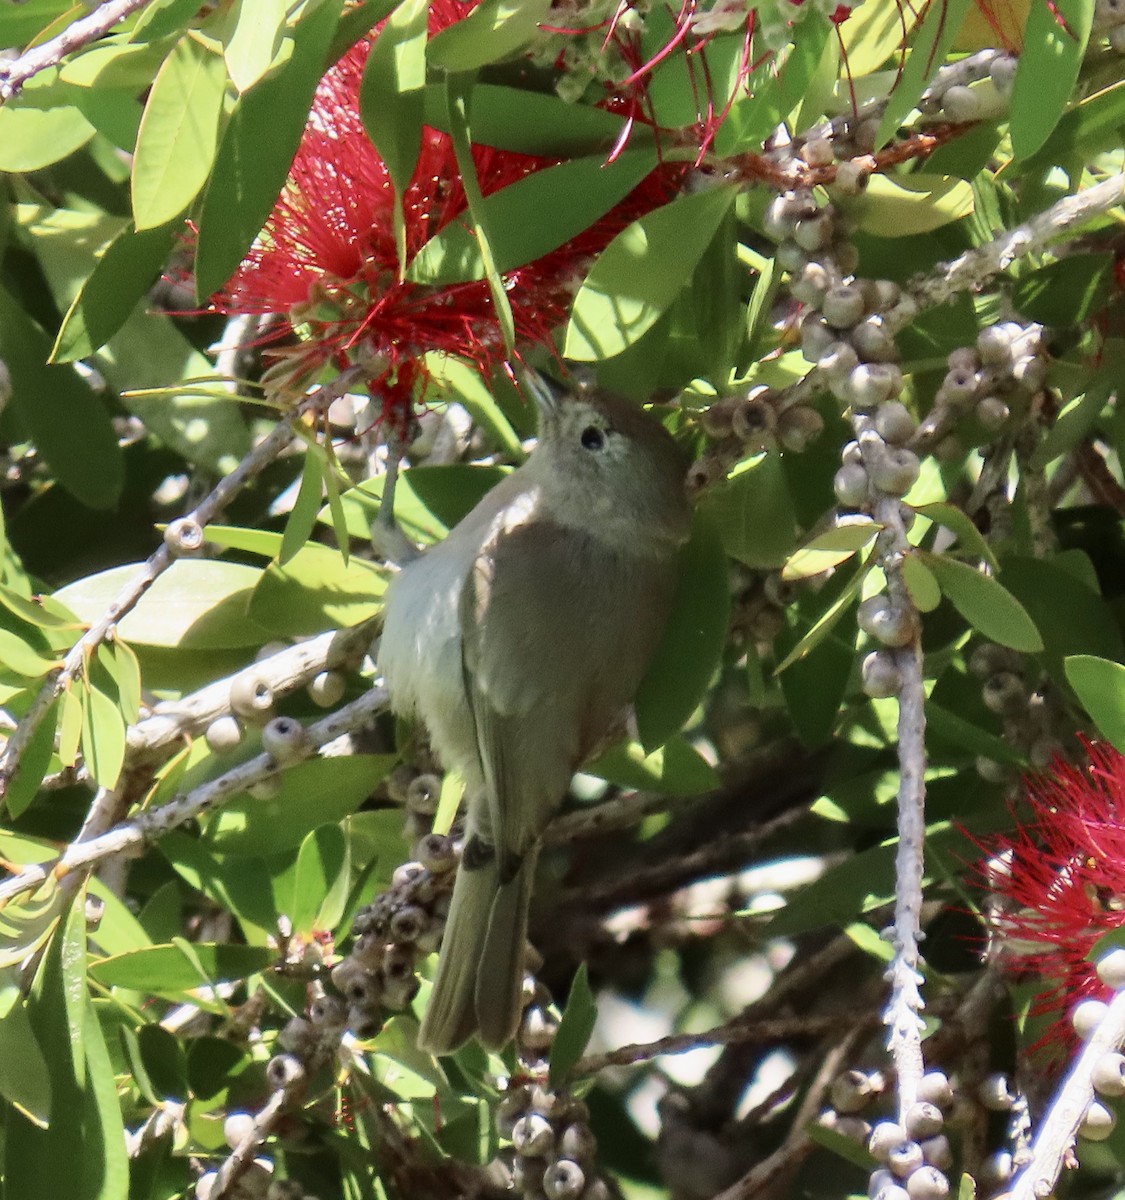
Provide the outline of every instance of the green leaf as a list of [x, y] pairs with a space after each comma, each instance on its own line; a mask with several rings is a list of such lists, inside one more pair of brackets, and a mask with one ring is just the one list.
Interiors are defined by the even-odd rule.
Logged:
[[[212, 649], [259, 646], [268, 638], [264, 630], [247, 616], [246, 609], [262, 572], [240, 564], [201, 559], [180, 559], [157, 578], [132, 611], [117, 624], [121, 637], [130, 644], [174, 648]], [[65, 586], [55, 595], [84, 621], [91, 624], [103, 614], [120, 591], [140, 571], [140, 564], [130, 564], [98, 573]]]
[[1033, 470], [1042, 471], [1050, 462], [1078, 446], [1093, 429], [1110, 399], [1116, 395], [1112, 373], [1100, 373], [1088, 386], [1085, 393], [1065, 407], [1038, 443], [1033, 451], [1030, 464]]
[[916, 28], [913, 46], [901, 75], [890, 96], [876, 135], [876, 146], [880, 147], [894, 135], [919, 100], [938, 67], [942, 65], [958, 30], [973, 0], [942, 0], [942, 2], [928, 5], [920, 25]]
[[143, 9], [137, 17], [130, 36], [133, 41], [160, 39], [181, 31], [191, 20], [199, 10], [198, 0], [155, 0]]
[[479, 370], [475, 366], [456, 356], [430, 352], [424, 356], [424, 367], [428, 376], [427, 398], [439, 399], [448, 398], [461, 403], [479, 426], [491, 436], [508, 457], [518, 458], [522, 455], [521, 440], [498, 401], [493, 388], [483, 379]]
[[[472, 132], [474, 144], [545, 157], [564, 158], [600, 150], [606, 152], [618, 142], [625, 124], [621, 117], [601, 109], [564, 101], [556, 95], [478, 82], [474, 90]], [[430, 85], [425, 90], [424, 123], [449, 133], [444, 86]], [[643, 128], [639, 127], [630, 133], [630, 144], [644, 136]]]
[[[509, 272], [548, 253], [582, 232], [628, 195], [658, 165], [655, 150], [629, 151], [608, 164], [602, 153], [541, 169], [484, 198], [482, 207], [498, 272]], [[416, 283], [447, 284], [485, 278], [484, 264], [479, 246], [469, 226], [454, 220], [427, 242], [412, 261], [406, 277]]]
[[1065, 659], [1065, 671], [1067, 679], [1101, 734], [1119, 750], [1125, 752], [1125, 665], [1089, 655], [1076, 655]]
[[1056, 0], [1051, 5], [1036, 3], [1030, 5], [1009, 108], [1012, 149], [1016, 159], [1026, 159], [1042, 147], [1057, 124], [1071, 98], [1090, 34], [1094, 8], [1094, 0]]
[[348, 840], [339, 824], [324, 824], [307, 835], [301, 844], [297, 859], [293, 888], [293, 897], [289, 912], [295, 933], [306, 936], [316, 932], [333, 930], [343, 914], [348, 895], [350, 882], [350, 858]]
[[116, 666], [115, 676], [118, 689], [118, 701], [123, 716], [127, 723], [135, 723], [139, 716], [141, 697], [141, 672], [139, 662], [135, 653], [121, 638], [115, 638], [113, 645], [113, 655]]
[[976, 526], [963, 510], [952, 505], [941, 503], [934, 503], [917, 507], [916, 513], [944, 527], [955, 535], [961, 552], [969, 556], [982, 559], [995, 571], [999, 569], [999, 565], [992, 551]]
[[9, 784], [4, 799], [9, 815], [15, 818], [24, 812], [34, 799], [50, 764], [60, 712], [59, 702], [55, 701], [49, 710], [20, 758], [15, 776]]
[[132, 208], [136, 230], [143, 231], [164, 225], [185, 212], [205, 184], [215, 156], [226, 85], [223, 59], [191, 36], [184, 36], [171, 52], [154, 78], [141, 121], [131, 171]]
[[123, 765], [126, 743], [125, 722], [113, 701], [96, 687], [91, 686], [87, 692], [84, 706], [81, 739], [82, 752], [88, 770], [99, 786], [109, 789], [115, 787]]
[[593, 1031], [597, 1016], [597, 1007], [589, 984], [586, 963], [581, 963], [573, 979], [569, 995], [550, 1051], [549, 1062], [549, 1087], [556, 1089], [563, 1084], [574, 1065], [579, 1061]]
[[227, 73], [240, 94], [246, 93], [265, 75], [280, 54], [284, 34], [286, 30], [287, 0], [235, 0], [229, 14], [229, 34], [224, 37], [224, 57]]
[[900, 237], [929, 232], [969, 215], [974, 211], [974, 192], [969, 182], [949, 176], [938, 176], [918, 173], [907, 176], [872, 175], [858, 211], [859, 226], [863, 231], [882, 237]]
[[[840, 711], [855, 664], [855, 644], [858, 632], [854, 622], [847, 622], [838, 635], [835, 631], [839, 621], [831, 616], [826, 624], [819, 610], [820, 598], [806, 594], [798, 603], [797, 620], [788, 634], [778, 639], [777, 651], [784, 654], [790, 639], [798, 641], [784, 658], [786, 668], [778, 677], [793, 725], [804, 743], [811, 749], [827, 742], [836, 726]], [[844, 586], [838, 616], [847, 612], [854, 598], [848, 596], [850, 588]], [[799, 637], [806, 622], [810, 623], [808, 631]], [[811, 622], [806, 612], [813, 614]]]
[[0, 666], [28, 678], [40, 678], [61, 665], [60, 661], [44, 657], [21, 637], [12, 631], [0, 627]]
[[403, 196], [414, 172], [421, 146], [426, 68], [427, 21], [429, 6], [426, 0], [402, 0], [383, 26], [368, 55], [359, 91], [359, 108], [364, 127], [385, 165], [395, 190], [394, 221], [400, 271], [406, 268], [405, 226], [402, 208]]
[[1121, 139], [1120, 131], [1125, 122], [1125, 80], [1086, 97], [1064, 114], [1044, 144], [1026, 164], [1029, 171], [1079, 159], [1083, 161], [1106, 149], [1119, 147]]
[[176, 243], [177, 231], [169, 226], [140, 232], [127, 228], [113, 240], [72, 303], [60, 328], [50, 355], [50, 362], [66, 363], [90, 356], [120, 330], [160, 273]]
[[904, 555], [900, 568], [904, 584], [915, 606], [923, 613], [935, 610], [941, 602], [941, 590], [935, 576], [923, 561], [918, 552], [911, 552]]
[[237, 101], [222, 138], [201, 211], [195, 269], [197, 295], [202, 302], [220, 288], [235, 270], [265, 222], [284, 183], [301, 138], [315, 89], [323, 72], [327, 51], [338, 21], [342, 0], [323, 0], [309, 7], [292, 33], [293, 52], [285, 66], [264, 78]]
[[0, 1020], [0, 1096], [13, 1105], [30, 1121], [44, 1129], [47, 1125], [50, 1109], [50, 1080], [47, 1065], [29, 1020], [26, 1007], [19, 1001]]
[[1088, 253], [1069, 256], [1021, 276], [1012, 290], [1012, 305], [1026, 318], [1052, 326], [1071, 327], [1080, 324], [1105, 306], [1113, 286], [1114, 255], [1106, 253]]
[[[33, 986], [28, 1008], [33, 1035], [45, 1052], [51, 1099], [51, 1124], [44, 1130], [18, 1112], [9, 1112], [5, 1135], [5, 1195], [28, 1200], [66, 1195], [67, 1200], [126, 1200], [129, 1184], [124, 1132], [113, 1072], [96, 1015], [87, 995], [84, 969], [86, 928], [84, 900], [80, 893], [71, 904], [64, 933], [60, 931], [49, 948]], [[75, 1170], [76, 1147], [81, 1147], [82, 1170]]]
[[285, 565], [273, 563], [262, 573], [249, 602], [248, 613], [259, 629], [290, 636], [313, 634], [332, 627], [350, 627], [368, 619], [379, 611], [388, 579], [383, 571], [366, 560], [352, 558], [345, 562], [339, 551], [316, 543], [308, 543]]
[[68, 365], [47, 363], [51, 352], [50, 340], [6, 290], [0, 289], [0, 356], [5, 362], [12, 379], [11, 405], [37, 448], [64, 487], [86, 506], [99, 509], [110, 508], [116, 503], [123, 485], [122, 455], [108, 413], [100, 400]]
[[690, 278], [738, 193], [735, 187], [721, 186], [682, 197], [638, 219], [620, 233], [598, 258], [575, 298], [563, 352], [564, 357], [582, 362], [614, 357], [642, 337], [668, 308]]
[[[1112, 659], [1119, 658], [1125, 653], [1119, 623], [1112, 609], [1099, 593], [1096, 580], [1090, 581], [1070, 570], [1064, 555], [1051, 559], [1011, 556], [1004, 560], [1003, 579], [1008, 589], [1025, 608], [1041, 635], [1044, 643], [1043, 664], [1061, 687], [1065, 675], [1064, 658], [1072, 655], [1089, 654]], [[1090, 567], [1089, 561], [1080, 561], [1079, 566]]]
[[61, 764], [65, 767], [73, 766], [77, 760], [83, 722], [83, 700], [78, 688], [69, 682], [59, 697], [60, 715], [57, 752]]
[[639, 742], [621, 742], [582, 768], [584, 772], [626, 788], [670, 794], [693, 794], [708, 791], [718, 786], [720, 781], [717, 772], [685, 738], [677, 735], [670, 738], [660, 747], [647, 754]]
[[882, 527], [874, 521], [862, 520], [835, 526], [816, 535], [803, 546], [790, 555], [781, 572], [782, 579], [788, 581], [814, 577], [847, 561], [874, 541]]
[[286, 525], [279, 554], [279, 563], [283, 567], [299, 552], [308, 540], [315, 526], [322, 499], [322, 478], [321, 463], [315, 446], [309, 446], [306, 450], [299, 489]]
[[757, 569], [768, 570], [780, 567], [791, 550], [797, 531], [797, 522], [786, 476], [778, 455], [764, 455], [757, 460], [705, 494], [701, 506], [717, 526], [727, 555]]
[[1025, 608], [997, 580], [966, 564], [945, 556], [921, 553], [920, 557], [936, 579], [941, 589], [964, 619], [975, 629], [991, 640], [1024, 653], [1037, 653], [1043, 649], [1042, 637]]
[[[814, 619], [809, 627], [775, 667], [774, 673], [778, 675], [813, 651], [832, 631], [837, 623], [857, 603], [858, 593], [866, 576], [866, 567], [861, 563], [848, 579], [842, 572], [837, 574], [824, 590], [829, 594], [820, 598], [831, 600], [825, 610]], [[831, 593], [834, 586], [839, 588], [839, 594], [832, 600]]]
[[169, 1098], [183, 1102], [188, 1099], [186, 1055], [182, 1044], [175, 1035], [158, 1024], [153, 1023], [141, 1027], [137, 1032], [137, 1046], [145, 1073], [161, 1102]]
[[236, 798], [213, 817], [206, 829], [206, 844], [222, 855], [261, 857], [298, 847], [311, 831], [353, 813], [398, 760], [392, 755], [359, 755], [318, 759], [297, 764], [282, 773], [280, 791], [271, 799], [257, 799], [247, 796]]
[[550, 0], [483, 0], [469, 15], [440, 32], [431, 40], [428, 51], [429, 63], [448, 72], [468, 72], [508, 57], [528, 43], [537, 32], [539, 23], [546, 17], [550, 9]]
[[635, 707], [639, 741], [650, 752], [680, 730], [703, 697], [718, 667], [726, 641], [730, 604], [727, 560], [717, 528], [706, 515], [696, 511], [692, 538], [679, 554], [679, 582], [668, 625], [636, 697]]
[[[92, 979], [106, 987], [120, 987], [158, 993], [181, 992], [212, 983], [236, 981], [266, 969], [275, 961], [276, 952], [269, 947], [214, 943], [192, 943], [192, 955], [186, 954], [182, 945], [172, 944], [150, 946], [91, 962], [89, 972]], [[202, 977], [193, 956], [204, 969]]]
[[477, 242], [497, 321], [508, 357], [514, 353], [515, 332], [513, 315], [507, 293], [496, 266], [490, 238], [490, 227], [484, 210], [482, 193], [472, 152], [469, 109], [475, 76], [449, 74], [446, 79], [446, 99], [451, 138], [466, 200], [469, 219]]
[[25, 173], [40, 170], [67, 157], [91, 139], [95, 133], [94, 127], [75, 104], [81, 89], [58, 81], [49, 71], [39, 79], [30, 81], [19, 94], [0, 106], [0, 172]]

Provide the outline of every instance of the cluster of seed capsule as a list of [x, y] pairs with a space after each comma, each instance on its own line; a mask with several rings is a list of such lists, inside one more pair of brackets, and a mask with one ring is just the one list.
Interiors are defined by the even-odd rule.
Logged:
[[820, 1115], [819, 1123], [865, 1146], [879, 1165], [870, 1176], [868, 1193], [872, 1200], [944, 1200], [950, 1189], [947, 1173], [953, 1162], [952, 1148], [945, 1132], [946, 1118], [955, 1101], [954, 1089], [943, 1071], [928, 1071], [919, 1083], [917, 1098], [908, 1108], [901, 1123], [894, 1120], [868, 1121], [864, 1114], [886, 1091], [886, 1083], [881, 1073], [850, 1069], [835, 1080], [830, 1092], [831, 1108]]
[[[318, 1200], [293, 1182], [273, 1179], [274, 1165], [269, 1158], [256, 1157], [239, 1170], [236, 1178], [223, 1189], [223, 1200]], [[321, 1037], [315, 1050], [309, 1045], [303, 1046], [304, 1058], [292, 1052], [277, 1053], [266, 1066], [266, 1082], [272, 1091], [291, 1091], [300, 1087], [308, 1071], [315, 1069], [324, 1054], [333, 1052], [339, 1036], [337, 1032], [329, 1050]], [[232, 1153], [249, 1138], [262, 1139], [265, 1133], [258, 1131], [258, 1120], [252, 1112], [236, 1111], [229, 1114], [224, 1123], [224, 1140]], [[195, 1200], [213, 1200], [221, 1170], [208, 1170], [195, 1181]], [[294, 1045], [302, 1039], [290, 1035], [288, 1042]], [[279, 1037], [279, 1042], [286, 1037], [287, 1026]]]
[[933, 442], [935, 455], [942, 460], [956, 460], [964, 454], [964, 446], [953, 429], [965, 418], [972, 417], [989, 438], [1030, 413], [1032, 399], [1043, 387], [1047, 377], [1048, 365], [1042, 325], [1008, 321], [982, 329], [974, 346], [955, 349], [947, 358], [948, 369], [936, 393], [933, 406], [918, 431], [919, 440]]
[[526, 1200], [609, 1200], [612, 1194], [605, 1182], [596, 1175], [597, 1140], [590, 1128], [588, 1106], [565, 1089], [549, 1086], [547, 1060], [559, 1025], [549, 1006], [550, 996], [530, 974], [524, 980], [525, 1006], [515, 1041], [519, 1070], [500, 1102], [497, 1114], [498, 1134], [511, 1140], [513, 1188]]
[[418, 992], [417, 959], [438, 949], [448, 914], [459, 848], [450, 836], [430, 833], [421, 838], [416, 847], [416, 860], [400, 865], [394, 872], [390, 888], [357, 913], [353, 926], [354, 942], [350, 953], [331, 970], [332, 983], [346, 999], [345, 1024], [356, 1036], [363, 1038], [373, 1036], [382, 1025], [386, 1010], [403, 1011], [409, 1006]]
[[1018, 59], [1007, 51], [988, 51], [987, 74], [973, 80], [965, 72], [979, 66], [979, 58], [967, 64], [954, 63], [940, 68], [918, 106], [923, 117], [957, 123], [995, 119], [1007, 112], [1015, 80]]
[[410, 841], [416, 841], [430, 832], [439, 802], [443, 778], [434, 770], [421, 770], [415, 765], [400, 762], [386, 779], [385, 787], [388, 799], [402, 806], [404, 814], [404, 837]]
[[[1109, 1137], [1115, 1127], [1116, 1115], [1104, 1101], [1119, 1099], [1125, 1095], [1125, 1055], [1117, 1048], [1105, 1052], [1093, 1066], [1091, 1082], [1096, 1095], [1086, 1108], [1078, 1133], [1080, 1137], [1090, 1141], [1102, 1141]], [[1084, 1042], [1089, 1041], [1099, 1030], [1108, 1013], [1108, 1003], [1097, 999], [1088, 999], [1080, 1002], [1071, 1013], [1071, 1022], [1077, 1036]], [[1099, 981], [1114, 993], [1125, 991], [1125, 948], [1107, 951], [1095, 964]]]
[[754, 386], [744, 391], [718, 398], [701, 415], [701, 427], [710, 438], [721, 440], [720, 451], [728, 452], [726, 456], [733, 459], [778, 448], [795, 452], [802, 451], [823, 432], [824, 422], [819, 412], [809, 404], [784, 404], [782, 393], [763, 386]]
[[[969, 672], [981, 681], [981, 695], [985, 707], [1001, 719], [1004, 741], [1024, 754], [1033, 768], [1042, 769], [1049, 765], [1060, 746], [1060, 737], [1065, 715], [1059, 697], [1044, 676], [1033, 682], [1028, 679], [1029, 661], [1011, 649], [983, 641], [971, 653], [968, 660]], [[1013, 776], [1012, 769], [996, 760], [981, 756], [976, 761], [977, 772], [988, 782], [1001, 783], [1010, 781]]]
[[[307, 734], [301, 722], [291, 717], [276, 715], [276, 694], [265, 673], [259, 668], [252, 666], [232, 677], [229, 692], [230, 712], [215, 718], [207, 725], [204, 736], [211, 751], [218, 755], [231, 753], [243, 743], [247, 726], [261, 727], [262, 748], [276, 760], [279, 766], [289, 765], [306, 755], [308, 748]], [[313, 703], [322, 708], [333, 708], [342, 698], [346, 688], [346, 677], [339, 671], [327, 670], [316, 674], [305, 689]], [[283, 643], [270, 643], [258, 654], [260, 660], [285, 647]], [[258, 791], [276, 790], [277, 780], [266, 780]]]
[[755, 571], [738, 563], [732, 570], [732, 601], [730, 627], [735, 644], [742, 646], [771, 643], [786, 627], [785, 610], [794, 600], [795, 586], [783, 580], [778, 572]]
[[[918, 427], [913, 415], [899, 400], [904, 382], [894, 338], [894, 324], [917, 310], [915, 303], [891, 280], [856, 280], [857, 255], [845, 222], [833, 205], [818, 208], [810, 192], [789, 192], [773, 198], [765, 213], [766, 232], [779, 240], [777, 259], [791, 274], [790, 294], [806, 307], [800, 321], [801, 353], [814, 366], [825, 385], [850, 413], [855, 438], [843, 448], [842, 463], [833, 481], [839, 505], [865, 517], [884, 501], [898, 502], [919, 478], [920, 460], [910, 445]], [[918, 635], [918, 612], [900, 596], [878, 595], [863, 602], [859, 615], [860, 627], [882, 647], [865, 658], [862, 675], [865, 690], [872, 696], [896, 695], [902, 682], [894, 651], [911, 643]], [[901, 522], [908, 527], [914, 513], [900, 505]]]

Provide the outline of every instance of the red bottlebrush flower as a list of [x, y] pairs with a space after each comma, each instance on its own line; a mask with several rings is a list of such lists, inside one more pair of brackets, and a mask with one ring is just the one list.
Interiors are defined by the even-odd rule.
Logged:
[[[373, 365], [370, 389], [382, 402], [384, 415], [406, 416], [423, 373], [420, 356], [431, 350], [470, 359], [486, 376], [506, 355], [487, 280], [428, 287], [400, 279], [394, 229], [394, 191], [387, 169], [363, 128], [358, 99], [362, 74], [373, 39], [365, 39], [351, 48], [322, 79], [287, 183], [262, 233], [233, 277], [211, 303], [218, 312], [281, 316], [269, 338], [284, 338], [301, 326], [307, 337], [299, 346], [276, 350], [293, 377], [306, 377], [327, 363], [352, 359]], [[552, 332], [565, 320], [570, 302], [590, 260], [630, 221], [671, 198], [674, 174], [660, 168], [609, 213], [558, 249], [503, 275], [518, 343], [549, 346]], [[450, 136], [426, 127], [415, 172], [403, 198], [407, 263], [443, 227], [466, 218], [467, 201]], [[557, 161], [477, 145], [471, 151], [482, 193], [487, 196]], [[430, 13], [431, 34], [471, 10], [474, 4], [435, 0]]]
[[997, 902], [989, 917], [999, 964], [1020, 973], [1033, 972], [1044, 980], [1031, 1011], [1036, 1015], [1058, 1014], [1035, 1047], [1059, 1052], [1074, 1043], [1067, 1014], [1080, 999], [1108, 999], [1110, 990], [1099, 980], [1089, 954], [1102, 935], [1125, 926], [1125, 756], [1108, 745], [1086, 742], [1087, 762], [1078, 766], [1057, 758], [1050, 771], [1027, 781], [1026, 794], [1034, 819], [989, 846], [992, 856], [984, 873]]

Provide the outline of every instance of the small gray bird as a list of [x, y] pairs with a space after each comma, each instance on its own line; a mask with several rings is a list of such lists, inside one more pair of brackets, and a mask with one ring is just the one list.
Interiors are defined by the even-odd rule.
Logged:
[[528, 381], [540, 412], [538, 444], [525, 463], [496, 486], [442, 541], [403, 569], [388, 590], [379, 662], [395, 711], [420, 718], [442, 763], [465, 779], [468, 808], [464, 847], [420, 1043], [434, 1053], [449, 1053], [475, 1034], [487, 1046], [497, 1049], [512, 1039], [518, 1024], [528, 910], [541, 832], [564, 798], [574, 771], [622, 731], [632, 700], [667, 621], [677, 578], [677, 550], [689, 537], [690, 515], [684, 492], [685, 460], [667, 430], [627, 400], [601, 394], [557, 395], [533, 375]]

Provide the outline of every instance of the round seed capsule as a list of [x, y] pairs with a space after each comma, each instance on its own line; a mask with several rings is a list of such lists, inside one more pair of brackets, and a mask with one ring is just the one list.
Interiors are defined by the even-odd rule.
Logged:
[[937, 1070], [926, 1072], [919, 1084], [918, 1091], [918, 1098], [935, 1105], [941, 1109], [946, 1109], [952, 1105], [954, 1098], [953, 1088], [946, 1074]]
[[1088, 999], [1080, 1002], [1071, 1012], [1071, 1023], [1078, 1037], [1083, 1040], [1087, 1040], [1095, 1033], [1102, 1023], [1108, 1011], [1108, 1005], [1100, 1000]]
[[969, 86], [955, 85], [946, 90], [941, 97], [941, 105], [947, 117], [954, 122], [966, 122], [978, 119], [981, 112], [981, 102], [977, 95]]
[[998, 1072], [989, 1075], [981, 1083], [978, 1088], [978, 1099], [987, 1110], [995, 1112], [1009, 1112], [1015, 1103], [1015, 1096], [1012, 1091], [1007, 1075]]
[[456, 868], [457, 863], [457, 855], [455, 851], [453, 839], [447, 835], [437, 834], [428, 834], [419, 841], [415, 848], [417, 859], [430, 873], [441, 874]]
[[307, 755], [311, 747], [307, 732], [301, 722], [293, 718], [281, 716], [271, 719], [262, 729], [262, 747], [277, 762], [282, 765], [298, 761]]
[[397, 910], [391, 918], [390, 927], [391, 936], [396, 942], [411, 943], [417, 941], [427, 929], [429, 922], [429, 915], [423, 908], [417, 905], [405, 905]]
[[198, 555], [203, 549], [205, 542], [203, 527], [191, 517], [185, 517], [173, 521], [166, 527], [163, 537], [164, 543], [174, 557], [192, 557]]
[[1125, 1095], [1125, 1056], [1118, 1052], [1108, 1052], [1094, 1066], [1092, 1074], [1092, 1084], [1096, 1091], [1105, 1096], [1118, 1097]]
[[549, 1048], [553, 1041], [557, 1030], [557, 1021], [544, 1009], [536, 1006], [528, 1009], [524, 1014], [519, 1031], [519, 1041], [525, 1046], [533, 1050], [540, 1051]]
[[539, 1113], [531, 1112], [517, 1121], [513, 1129], [512, 1142], [517, 1152], [522, 1155], [531, 1157], [547, 1155], [553, 1148], [555, 1136], [551, 1123]]
[[824, 421], [819, 412], [807, 405], [796, 405], [782, 412], [778, 417], [777, 438], [786, 451], [801, 452], [824, 431]]
[[875, 315], [866, 318], [853, 328], [850, 335], [851, 340], [861, 358], [868, 362], [891, 362], [898, 356], [893, 337], [880, 316]]
[[266, 1080], [272, 1090], [282, 1090], [294, 1086], [304, 1079], [305, 1073], [305, 1067], [298, 1058], [291, 1054], [280, 1054], [270, 1059], [266, 1068]]
[[942, 1171], [929, 1164], [920, 1167], [907, 1177], [905, 1187], [911, 1200], [944, 1200], [950, 1189], [948, 1180]]
[[439, 776], [432, 774], [422, 774], [415, 777], [407, 786], [405, 804], [411, 811], [424, 815], [433, 815], [436, 811], [440, 796], [442, 780]]
[[906, 1140], [891, 1149], [887, 1156], [887, 1165], [894, 1174], [901, 1178], [906, 1179], [924, 1165], [924, 1155], [920, 1145], [916, 1141]]
[[223, 754], [231, 752], [239, 746], [243, 739], [243, 728], [237, 719], [229, 714], [214, 719], [207, 727], [205, 734], [205, 738], [211, 751], [216, 754]]
[[908, 1135], [920, 1142], [940, 1133], [945, 1122], [940, 1109], [936, 1105], [923, 1101], [919, 1101], [910, 1106], [905, 1115], [905, 1124]]
[[333, 996], [323, 995], [314, 999], [309, 1007], [309, 1019], [314, 1026], [330, 1029], [334, 1029], [342, 1027], [346, 1019], [346, 1006], [340, 998]]
[[806, 164], [812, 167], [823, 167], [831, 165], [836, 157], [832, 141], [825, 137], [810, 137], [801, 148], [800, 157]]
[[1026, 686], [1019, 676], [1010, 672], [1000, 672], [985, 680], [981, 690], [983, 702], [990, 711], [999, 714], [1017, 712], [1026, 708], [1029, 696]]
[[909, 410], [900, 401], [888, 400], [876, 409], [874, 417], [875, 428], [884, 440], [893, 445], [906, 444], [916, 431], [917, 424]]
[[251, 1112], [231, 1112], [224, 1121], [223, 1132], [224, 1140], [229, 1148], [233, 1150], [253, 1132], [255, 1121]]
[[925, 1139], [921, 1143], [926, 1162], [942, 1171], [946, 1171], [952, 1166], [953, 1158], [951, 1145], [947, 1136], [939, 1135]]
[[1102, 1141], [1109, 1137], [1113, 1131], [1116, 1121], [1114, 1113], [1099, 1101], [1093, 1100], [1087, 1110], [1078, 1131], [1080, 1137], [1089, 1141]]
[[892, 496], [900, 496], [906, 494], [918, 479], [921, 463], [916, 453], [904, 447], [888, 447], [885, 452], [877, 457], [870, 470], [870, 474], [873, 485], [880, 491]]
[[986, 396], [976, 403], [974, 411], [977, 419], [984, 428], [990, 432], [994, 432], [1002, 428], [1010, 418], [1010, 410], [1008, 405], [997, 396]]
[[330, 708], [337, 704], [343, 697], [346, 687], [346, 679], [342, 673], [335, 671], [324, 671], [315, 676], [310, 682], [307, 687], [308, 694], [313, 703], [322, 708]]
[[847, 379], [846, 394], [849, 402], [858, 412], [866, 412], [898, 396], [902, 390], [903, 380], [901, 371], [894, 363], [866, 362], [857, 366]]
[[1096, 969], [1099, 979], [1109, 987], [1116, 991], [1125, 990], [1125, 948], [1116, 948], [1108, 951], [1099, 958], [1096, 965]]
[[872, 698], [887, 698], [897, 695], [901, 692], [903, 682], [901, 672], [893, 657], [885, 651], [875, 651], [864, 658], [861, 668], [862, 685], [865, 693]]
[[845, 463], [836, 473], [834, 479], [834, 490], [839, 503], [847, 507], [857, 508], [864, 504], [868, 496], [869, 482], [867, 472], [861, 464]]
[[549, 1200], [575, 1200], [582, 1195], [585, 1185], [585, 1173], [580, 1165], [572, 1160], [564, 1158], [551, 1163], [547, 1168], [543, 1178], [543, 1191]]
[[820, 262], [809, 260], [790, 283], [790, 292], [794, 298], [803, 303], [814, 305], [819, 305], [831, 285], [831, 279], [828, 272]]
[[863, 317], [866, 307], [862, 288], [854, 283], [843, 283], [836, 285], [828, 290], [824, 297], [821, 308], [825, 321], [836, 329], [848, 329], [855, 325]]
[[814, 252], [822, 250], [831, 244], [834, 233], [834, 224], [831, 214], [826, 210], [821, 210], [814, 215], [797, 221], [792, 236], [795, 243], [805, 252]]
[[231, 681], [229, 697], [231, 708], [235, 715], [253, 723], [262, 724], [268, 721], [272, 713], [274, 704], [274, 692], [269, 682], [252, 670], [237, 674]]

